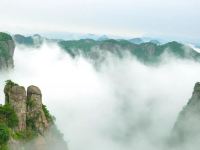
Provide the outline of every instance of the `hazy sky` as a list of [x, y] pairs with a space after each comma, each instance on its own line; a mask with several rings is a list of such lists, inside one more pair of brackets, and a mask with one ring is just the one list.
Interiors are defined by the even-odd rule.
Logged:
[[197, 41], [200, 36], [200, 1], [198, 0], [1, 0], [0, 9], [0, 29], [4, 31], [19, 32], [45, 32], [49, 31], [54, 32], [74, 32], [91, 33], [136, 36], [158, 36], [193, 39]]

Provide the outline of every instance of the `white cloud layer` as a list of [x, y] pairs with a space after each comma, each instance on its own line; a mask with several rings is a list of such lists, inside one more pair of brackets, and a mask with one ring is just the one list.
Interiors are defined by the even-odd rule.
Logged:
[[15, 69], [9, 73], [1, 73], [0, 78], [1, 102], [3, 102], [3, 86], [6, 79], [11, 79], [20, 84], [27, 86], [33, 84], [41, 88], [43, 95], [43, 100], [50, 110], [56, 117], [58, 126], [64, 134], [69, 146], [70, 150], [126, 150], [132, 150], [133, 148], [137, 150], [155, 150], [163, 149], [163, 141], [169, 134], [178, 114], [182, 108], [187, 102], [191, 95], [195, 82], [200, 81], [200, 64], [192, 61], [184, 61], [166, 58], [167, 62], [157, 67], [146, 66], [132, 58], [128, 57], [125, 59], [120, 60], [114, 56], [110, 56], [107, 63], [102, 65], [101, 69], [98, 71], [85, 59], [81, 57], [76, 59], [72, 59], [57, 46], [44, 44], [40, 49], [17, 48], [15, 54]]

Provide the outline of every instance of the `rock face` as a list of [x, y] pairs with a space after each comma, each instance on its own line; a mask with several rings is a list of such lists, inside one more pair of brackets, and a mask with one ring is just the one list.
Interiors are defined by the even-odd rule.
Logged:
[[5, 69], [13, 68], [14, 66], [13, 56], [14, 54], [15, 44], [11, 36], [5, 33], [0, 32], [0, 70]]
[[[54, 118], [50, 114], [46, 107], [42, 102], [42, 94], [40, 89], [36, 86], [32, 85], [27, 88], [27, 94], [24, 87], [17, 84], [9, 80], [8, 80], [4, 89], [5, 97], [5, 105], [9, 105], [14, 110], [16, 114], [18, 119], [18, 123], [15, 128], [11, 128], [12, 132], [11, 136], [9, 142], [9, 150], [22, 150], [20, 149], [28, 150], [56, 150], [58, 149], [63, 150], [67, 150], [67, 146], [61, 134], [54, 123]], [[0, 147], [1, 150], [1, 144]]]
[[13, 108], [17, 115], [19, 121], [17, 130], [20, 131], [26, 129], [26, 92], [24, 87], [22, 86], [20, 86], [10, 81], [7, 81], [7, 83], [4, 89], [5, 97], [5, 104], [10, 104], [12, 108]]
[[[16, 84], [11, 81], [7, 81], [7, 83], [4, 90], [6, 98], [6, 99], [5, 103], [11, 105], [16, 113], [18, 117], [19, 121], [18, 127], [18, 131], [22, 131], [26, 129], [26, 127], [34, 127], [40, 134], [44, 134], [46, 128], [47, 129], [49, 125], [49, 124], [45, 115], [44, 110], [43, 112], [42, 95], [40, 89], [37, 87], [32, 85], [27, 88], [27, 94], [26, 96], [26, 91], [24, 87]], [[29, 123], [29, 122], [31, 122], [31, 126]]]
[[[180, 113], [175, 124], [172, 134], [173, 134], [173, 138], [174, 142], [181, 144], [187, 145], [189, 143], [196, 144], [200, 142], [200, 84], [199, 82], [195, 84], [194, 90], [192, 96], [187, 104]], [[200, 147], [200, 144], [198, 144], [199, 145]]]
[[19, 121], [18, 128], [19, 131], [22, 131], [26, 129], [26, 92], [24, 87], [22, 86], [14, 85], [16, 86], [14, 86], [6, 93], [8, 96], [9, 101], [8, 102], [13, 108], [17, 115]]
[[42, 97], [42, 95], [40, 89], [38, 87], [31, 85], [33, 86], [29, 86], [27, 90], [27, 119], [32, 120], [34, 119], [35, 120], [34, 123], [35, 128], [37, 128], [40, 133], [44, 135], [45, 129], [47, 129], [49, 125], [46, 117], [43, 110]]

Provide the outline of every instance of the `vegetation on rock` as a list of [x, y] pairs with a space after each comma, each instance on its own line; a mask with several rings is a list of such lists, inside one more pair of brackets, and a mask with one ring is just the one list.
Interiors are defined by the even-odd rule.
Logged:
[[6, 123], [4, 124], [11, 128], [13, 128], [17, 126], [18, 124], [18, 119], [16, 114], [12, 107], [8, 104], [7, 104], [3, 106], [0, 106], [0, 123]]
[[13, 57], [15, 46], [15, 44], [12, 38], [9, 34], [1, 32], [0, 33], [0, 69], [6, 69], [13, 68], [14, 64]]
[[1, 123], [0, 126], [0, 145], [2, 145], [7, 144], [7, 143], [9, 139], [9, 127], [8, 129], [7, 125]]
[[55, 118], [50, 114], [49, 110], [48, 110], [46, 105], [42, 105], [42, 108], [46, 117], [48, 121], [49, 122], [53, 123]]

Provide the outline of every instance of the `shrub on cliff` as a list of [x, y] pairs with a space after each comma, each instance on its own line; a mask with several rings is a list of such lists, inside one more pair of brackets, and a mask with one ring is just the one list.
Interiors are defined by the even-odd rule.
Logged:
[[18, 124], [18, 118], [15, 112], [9, 104], [7, 104], [3, 106], [0, 106], [0, 122], [5, 124], [9, 127], [12, 128], [17, 126]]
[[0, 145], [3, 145], [7, 143], [9, 139], [9, 131], [8, 127], [4, 124], [0, 124]]
[[55, 119], [50, 113], [46, 106], [47, 105], [42, 105], [42, 108], [46, 117], [48, 121], [48, 122], [53, 123]]

